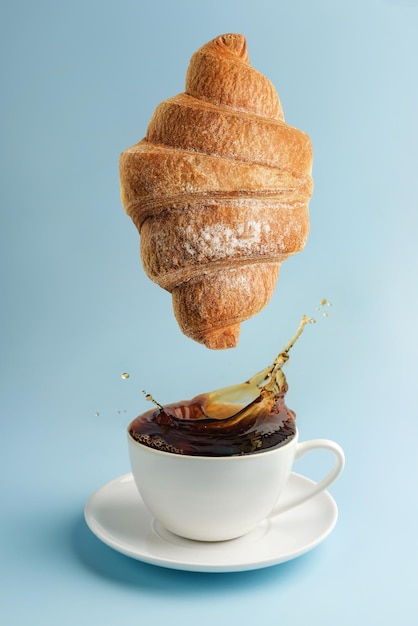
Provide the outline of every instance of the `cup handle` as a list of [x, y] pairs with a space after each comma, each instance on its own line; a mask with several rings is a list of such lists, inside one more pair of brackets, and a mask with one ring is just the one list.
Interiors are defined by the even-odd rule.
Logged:
[[328, 450], [332, 452], [335, 458], [335, 462], [332, 469], [323, 480], [316, 484], [306, 493], [283, 502], [279, 502], [273, 509], [268, 516], [268, 518], [274, 517], [310, 499], [327, 488], [330, 484], [334, 482], [342, 472], [344, 467], [345, 461], [344, 453], [341, 447], [336, 443], [330, 440], [324, 439], [316, 439], [298, 443], [294, 461], [298, 460], [308, 452], [314, 450]]

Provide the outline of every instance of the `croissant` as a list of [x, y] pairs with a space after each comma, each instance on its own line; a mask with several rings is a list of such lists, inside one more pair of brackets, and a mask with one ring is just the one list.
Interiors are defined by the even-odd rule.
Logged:
[[312, 192], [312, 149], [308, 135], [285, 123], [280, 100], [272, 83], [250, 65], [245, 36], [236, 34], [218, 36], [193, 54], [187, 73], [185, 92], [158, 105], [150, 121], [145, 138], [121, 154], [120, 161], [121, 198], [123, 207], [140, 232], [140, 251], [144, 269], [149, 278], [172, 294], [173, 309], [180, 328], [185, 335], [213, 349], [231, 348], [237, 345], [241, 322], [257, 314], [269, 301], [275, 288], [281, 264], [287, 257], [303, 249], [309, 233], [308, 203]]

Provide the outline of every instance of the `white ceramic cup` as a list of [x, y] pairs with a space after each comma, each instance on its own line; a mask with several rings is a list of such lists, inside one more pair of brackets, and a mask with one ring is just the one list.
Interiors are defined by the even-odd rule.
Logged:
[[[138, 490], [145, 504], [154, 517], [169, 531], [185, 538], [203, 541], [221, 541], [236, 538], [249, 532], [266, 518], [274, 517], [286, 510], [299, 505], [325, 489], [340, 475], [344, 466], [344, 453], [337, 443], [322, 438], [298, 443], [298, 432], [295, 436], [283, 446], [263, 452], [238, 456], [208, 457], [177, 454], [157, 450], [136, 442], [128, 432], [129, 454], [133, 476]], [[289, 501], [281, 501], [280, 496], [291, 471], [293, 463], [309, 451], [323, 449], [332, 452], [335, 458], [333, 468], [322, 481], [314, 485], [310, 491]]]

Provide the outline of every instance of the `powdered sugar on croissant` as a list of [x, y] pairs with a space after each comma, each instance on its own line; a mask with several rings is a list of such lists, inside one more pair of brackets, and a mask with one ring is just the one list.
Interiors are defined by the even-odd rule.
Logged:
[[216, 38], [201, 48], [193, 55], [187, 72], [185, 92], [161, 103], [154, 112], [143, 140], [122, 153], [120, 160], [121, 197], [124, 208], [140, 232], [141, 254], [144, 270], [151, 279], [172, 294], [174, 312], [180, 327], [187, 336], [214, 349], [230, 348], [237, 344], [241, 322], [255, 315], [268, 303], [275, 288], [281, 263], [289, 256], [303, 249], [309, 232], [308, 204], [312, 191], [312, 149], [308, 135], [285, 123], [279, 98], [272, 83], [250, 65], [244, 35], [228, 34]]

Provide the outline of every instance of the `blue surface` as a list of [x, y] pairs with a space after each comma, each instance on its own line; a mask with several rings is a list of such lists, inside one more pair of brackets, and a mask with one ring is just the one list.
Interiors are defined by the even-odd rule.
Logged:
[[[416, 624], [418, 619], [416, 514], [417, 496], [417, 282], [418, 8], [416, 0], [340, 0], [164, 2], [74, 0], [70, 2], [3, 2], [0, 39], [2, 72], [1, 209], [1, 447], [0, 586], [2, 623], [10, 626], [141, 623], [164, 624], [307, 624], [320, 619], [322, 625]], [[313, 140], [315, 193], [311, 203], [311, 234], [305, 251], [284, 263], [277, 290], [267, 308], [242, 326], [240, 345], [233, 351], [210, 352], [182, 335], [172, 315], [170, 296], [146, 279], [139, 261], [137, 232], [119, 204], [118, 153], [141, 138], [157, 103], [182, 91], [189, 55], [211, 38], [230, 31], [246, 34], [252, 64], [272, 80], [279, 92], [288, 122], [308, 132]], [[289, 405], [296, 410], [301, 438], [329, 437], [343, 445], [348, 460], [344, 474], [331, 490], [341, 514], [334, 532], [318, 549], [292, 562], [264, 570], [233, 574], [197, 574], [166, 570], [136, 562], [109, 549], [91, 534], [83, 520], [83, 506], [94, 489], [129, 470], [124, 430], [129, 420], [149, 407], [140, 390], [145, 389], [164, 403], [246, 379], [270, 362], [293, 333], [302, 314], [311, 314], [324, 296], [334, 303], [329, 317], [306, 329], [288, 364]], [[294, 468], [314, 477], [322, 471], [321, 457]]]

